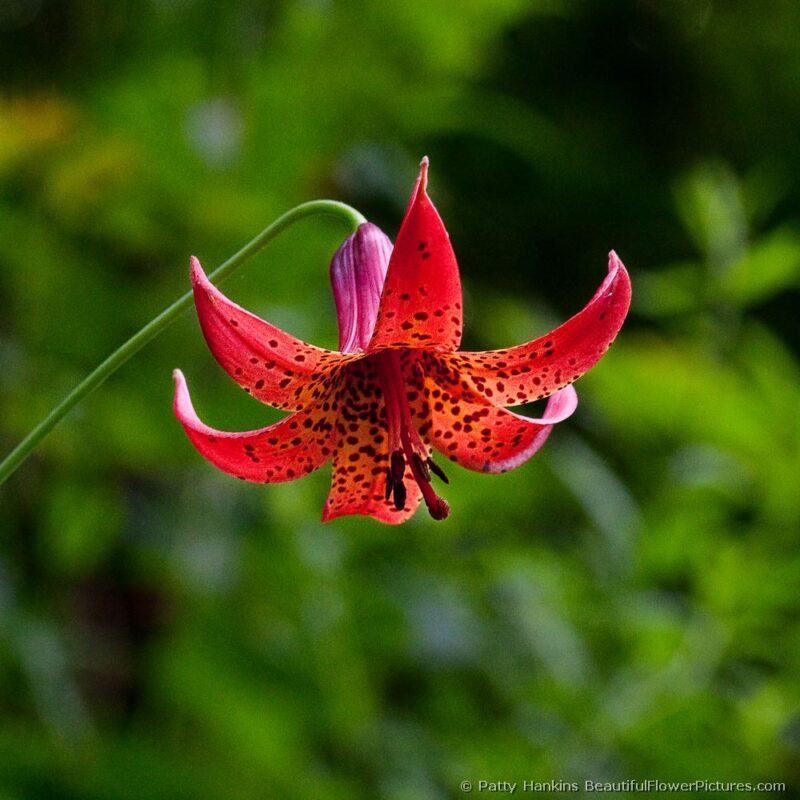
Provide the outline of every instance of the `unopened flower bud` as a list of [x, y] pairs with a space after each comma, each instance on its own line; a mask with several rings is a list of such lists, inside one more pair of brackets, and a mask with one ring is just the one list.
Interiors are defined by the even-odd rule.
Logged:
[[355, 233], [348, 237], [335, 253], [330, 266], [330, 276], [336, 305], [339, 328], [339, 351], [346, 353], [364, 352], [368, 347], [374, 328], [389, 260], [393, 247], [390, 239], [373, 223], [362, 223]]

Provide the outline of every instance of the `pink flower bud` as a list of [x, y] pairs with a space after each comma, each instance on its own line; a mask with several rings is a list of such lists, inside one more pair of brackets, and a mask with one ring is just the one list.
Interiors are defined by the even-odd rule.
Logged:
[[330, 275], [337, 311], [339, 330], [339, 351], [345, 353], [359, 353], [367, 350], [374, 328], [389, 260], [393, 249], [391, 240], [373, 223], [364, 223], [342, 244], [333, 257], [330, 268]]

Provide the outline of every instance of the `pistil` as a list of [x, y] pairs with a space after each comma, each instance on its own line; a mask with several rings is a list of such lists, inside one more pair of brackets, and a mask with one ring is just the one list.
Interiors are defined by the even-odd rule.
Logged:
[[407, 464], [432, 517], [438, 520], [446, 518], [450, 511], [448, 503], [436, 494], [431, 485], [431, 472], [448, 482], [441, 468], [433, 462], [413, 423], [397, 351], [385, 350], [369, 357], [377, 371], [384, 398], [389, 436], [390, 464], [387, 474], [386, 499], [392, 498], [396, 509], [403, 510], [408, 492], [403, 481]]

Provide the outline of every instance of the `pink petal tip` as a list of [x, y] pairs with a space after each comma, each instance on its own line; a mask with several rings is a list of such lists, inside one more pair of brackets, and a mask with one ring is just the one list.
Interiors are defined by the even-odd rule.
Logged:
[[429, 161], [429, 159], [427, 155], [422, 158], [420, 165], [420, 170], [418, 180], [418, 185], [422, 188], [423, 192], [427, 190], [427, 184]]
[[205, 280], [206, 276], [199, 260], [196, 256], [192, 255], [190, 258], [190, 275], [193, 283], [197, 283]]

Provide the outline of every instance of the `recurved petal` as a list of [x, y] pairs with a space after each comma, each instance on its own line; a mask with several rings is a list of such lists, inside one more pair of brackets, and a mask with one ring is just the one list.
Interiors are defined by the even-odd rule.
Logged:
[[571, 385], [551, 395], [542, 418], [528, 418], [494, 406], [455, 383], [444, 380], [440, 372], [438, 381], [431, 370], [422, 380], [418, 379], [413, 383], [420, 391], [411, 391], [409, 397], [420, 434], [436, 449], [453, 461], [469, 469], [490, 473], [506, 472], [519, 466], [532, 457], [545, 442], [555, 424], [569, 417], [577, 408], [577, 394]]
[[335, 401], [319, 401], [305, 410], [291, 414], [274, 424], [258, 430], [236, 433], [219, 431], [204, 424], [195, 413], [184, 377], [180, 370], [175, 370], [173, 374], [176, 386], [173, 409], [194, 447], [209, 461], [223, 471], [238, 478], [254, 482], [275, 483], [295, 479], [315, 470], [332, 457], [335, 438]]
[[548, 396], [576, 380], [598, 362], [613, 342], [625, 319], [631, 300], [631, 286], [628, 273], [614, 251], [609, 254], [609, 273], [585, 308], [553, 331], [526, 344], [500, 350], [436, 355], [440, 362], [469, 384], [470, 388], [497, 406], [512, 406], [531, 402]]
[[323, 510], [322, 521], [328, 521], [343, 515], [367, 515], [385, 523], [398, 524], [412, 516], [420, 502], [421, 494], [408, 466], [405, 470], [404, 483], [407, 492], [404, 507], [398, 511], [391, 500], [386, 500], [386, 480], [389, 463], [389, 442], [385, 411], [382, 396], [374, 369], [365, 359], [347, 366], [343, 372], [338, 421], [336, 425], [336, 440], [330, 491]]
[[462, 331], [462, 295], [458, 267], [446, 230], [426, 191], [428, 162], [426, 157], [422, 162], [418, 179], [391, 255], [370, 350], [388, 347], [426, 348], [444, 351], [455, 351], [459, 345]]
[[316, 347], [301, 341], [242, 308], [228, 299], [209, 281], [197, 259], [191, 258], [191, 271], [195, 302], [201, 327], [211, 352], [224, 369], [249, 393], [263, 402], [282, 410], [298, 410], [320, 398], [328, 391], [329, 384], [338, 367], [360, 356], [346, 355]]

